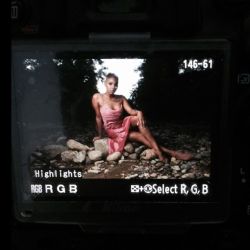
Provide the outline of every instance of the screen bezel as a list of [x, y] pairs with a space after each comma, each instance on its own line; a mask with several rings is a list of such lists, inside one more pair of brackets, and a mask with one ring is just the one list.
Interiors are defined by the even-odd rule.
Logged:
[[[158, 224], [165, 223], [214, 223], [223, 221], [227, 218], [228, 214], [230, 187], [231, 165], [230, 152], [228, 115], [229, 101], [229, 92], [230, 86], [229, 82], [230, 50], [230, 44], [228, 40], [220, 39], [174, 40], [161, 40], [131, 41], [121, 40], [117, 40], [113, 43], [107, 40], [90, 41], [86, 40], [49, 40], [45, 41], [37, 40], [23, 40], [13, 41], [12, 46], [12, 53], [16, 51], [32, 51], [37, 47], [40, 51], [44, 50], [63, 51], [67, 50], [74, 51], [99, 52], [107, 53], [107, 51], [113, 53], [122, 51], [126, 54], [132, 51], [138, 53], [146, 51], [173, 50], [205, 50], [203, 51], [217, 50], [222, 52], [224, 57], [222, 91], [218, 132], [219, 137], [216, 146], [219, 150], [221, 156], [216, 158], [216, 166], [220, 166], [217, 172], [216, 180], [220, 180], [215, 183], [214, 189], [217, 198], [209, 201], [180, 201], [145, 201], [105, 199], [101, 200], [91, 199], [83, 201], [40, 201], [24, 200], [22, 194], [24, 183], [22, 171], [18, 163], [19, 156], [18, 147], [13, 147], [12, 152], [14, 156], [12, 160], [13, 197], [15, 205], [15, 214], [17, 219], [21, 221], [64, 223], [107, 223], [112, 221], [115, 223], [128, 222], [127, 218], [123, 218], [125, 214], [140, 223]], [[16, 145], [20, 146], [19, 136], [16, 128], [15, 108], [12, 104], [12, 145]], [[12, 103], [16, 102], [13, 96]]]

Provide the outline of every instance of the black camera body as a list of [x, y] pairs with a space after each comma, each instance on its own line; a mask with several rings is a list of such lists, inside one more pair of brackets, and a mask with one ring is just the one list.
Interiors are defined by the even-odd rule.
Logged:
[[[249, 218], [249, 171], [247, 167], [249, 151], [248, 141], [250, 134], [248, 130], [250, 122], [249, 110], [250, 90], [250, 73], [248, 65], [250, 54], [249, 13], [247, 1], [239, 3], [235, 1], [151, 1], [117, 1], [38, 1], [11, 1], [12, 33], [12, 78], [13, 108], [12, 112], [13, 156], [13, 195], [15, 203], [14, 212], [17, 219], [24, 222], [61, 223], [79, 224], [91, 227], [121, 230], [143, 232], [171, 225], [188, 226], [196, 224], [206, 224], [228, 222], [241, 212], [244, 219]], [[218, 92], [208, 106], [214, 114], [210, 129], [212, 141], [211, 156], [212, 167], [209, 179], [184, 179], [159, 180], [147, 178], [142, 180], [133, 179], [129, 180], [115, 179], [106, 180], [87, 179], [77, 187], [83, 191], [75, 196], [65, 195], [51, 196], [28, 193], [38, 184], [34, 180], [35, 171], [42, 173], [40, 169], [31, 170], [25, 166], [29, 150], [27, 144], [36, 137], [29, 136], [27, 126], [33, 126], [32, 119], [32, 98], [33, 92], [20, 92], [22, 87], [18, 82], [21, 77], [21, 65], [25, 64], [25, 59], [40, 59], [45, 61], [44, 66], [49, 65], [48, 59], [51, 54], [58, 60], [69, 58], [80, 58], [87, 54], [91, 59], [116, 58], [139, 58], [156, 61], [155, 65], [160, 68], [157, 59], [167, 57], [172, 58], [178, 63], [180, 78], [182, 72], [190, 74], [190, 82], [195, 81], [196, 64], [199, 75], [215, 62], [214, 76], [210, 78], [220, 85], [206, 93]], [[209, 196], [166, 196], [146, 196], [149, 188], [166, 192], [165, 183], [169, 191], [175, 193], [175, 187], [181, 190], [181, 184], [202, 192], [204, 188], [209, 187]], [[72, 180], [65, 183], [60, 178], [54, 186], [63, 185], [66, 190], [74, 189]], [[144, 187], [145, 194], [140, 196], [128, 194], [134, 188], [139, 188], [139, 184]], [[43, 90], [47, 91], [46, 96], [55, 91], [44, 83]], [[38, 108], [43, 116], [44, 110], [51, 108], [41, 104]], [[51, 184], [39, 177], [39, 183], [45, 186]], [[143, 99], [152, 104], [153, 99]], [[163, 92], [169, 90], [163, 88], [161, 93], [164, 99]], [[26, 122], [26, 128], [22, 127], [22, 122]], [[197, 81], [206, 79], [203, 75]], [[39, 77], [33, 76], [36, 82]], [[215, 81], [219, 75], [221, 80]], [[45, 123], [40, 125], [45, 129]], [[31, 95], [30, 100], [26, 95]], [[50, 74], [48, 70], [48, 82]]]

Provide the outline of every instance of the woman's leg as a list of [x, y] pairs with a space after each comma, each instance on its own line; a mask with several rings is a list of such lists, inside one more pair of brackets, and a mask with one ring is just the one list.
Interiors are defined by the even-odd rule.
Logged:
[[[140, 133], [137, 135], [134, 134], [135, 138], [136, 140], [141, 142], [147, 146], [153, 149], [158, 156], [160, 160], [165, 160], [165, 158], [162, 154], [162, 152], [166, 153], [171, 156], [175, 157], [176, 159], [183, 160], [189, 160], [193, 158], [193, 156], [192, 154], [187, 152], [185, 153], [180, 152], [172, 150], [169, 149], [163, 146], [157, 144], [157, 143], [152, 135], [150, 131], [147, 127], [138, 126]], [[131, 118], [131, 125], [133, 126], [137, 126], [137, 124], [138, 120], [136, 116]]]
[[194, 157], [193, 154], [192, 154], [188, 152], [181, 152], [168, 149], [166, 147], [160, 146], [161, 150], [166, 153], [176, 158], [176, 159], [183, 160], [190, 160]]
[[152, 148], [152, 146], [148, 140], [139, 132], [131, 131], [130, 133], [129, 131], [128, 138], [129, 140], [134, 141], [140, 142], [150, 148]]
[[135, 116], [131, 118], [131, 125], [134, 126], [138, 126], [140, 133], [144, 136], [151, 146], [150, 147], [154, 149], [155, 153], [156, 153], [160, 160], [165, 160], [165, 157], [163, 155], [161, 150], [151, 133], [149, 129], [145, 126], [146, 127], [139, 126], [137, 125], [138, 121], [138, 118]]

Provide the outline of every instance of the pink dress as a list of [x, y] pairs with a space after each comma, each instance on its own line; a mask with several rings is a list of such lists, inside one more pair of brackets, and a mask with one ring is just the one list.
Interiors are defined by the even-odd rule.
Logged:
[[129, 132], [130, 124], [132, 116], [126, 116], [123, 120], [121, 116], [123, 110], [122, 106], [118, 109], [115, 110], [110, 108], [107, 104], [105, 104], [100, 107], [100, 112], [102, 116], [104, 128], [108, 136], [108, 142], [109, 154], [110, 154], [117, 151], [122, 152], [124, 148], [127, 137]]

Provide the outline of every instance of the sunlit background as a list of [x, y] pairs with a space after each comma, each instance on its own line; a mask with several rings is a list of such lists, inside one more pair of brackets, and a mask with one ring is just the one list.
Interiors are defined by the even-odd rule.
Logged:
[[[120, 94], [125, 96], [128, 100], [130, 96], [132, 91], [136, 86], [140, 78], [140, 71], [137, 71], [138, 67], [142, 64], [143, 60], [144, 59], [102, 59], [103, 63], [102, 67], [105, 67], [104, 72], [105, 74], [112, 73], [113, 73], [117, 75], [119, 79], [118, 88], [116, 94]], [[106, 91], [105, 86], [102, 80], [97, 81], [97, 88], [100, 93], [104, 93]], [[100, 68], [100, 65], [96, 63], [95, 67], [97, 72]]]

